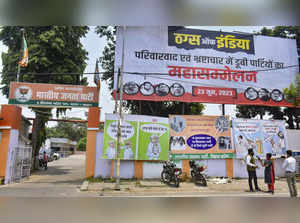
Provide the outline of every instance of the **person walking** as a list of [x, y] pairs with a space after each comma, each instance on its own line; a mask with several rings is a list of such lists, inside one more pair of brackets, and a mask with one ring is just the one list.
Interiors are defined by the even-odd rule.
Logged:
[[248, 149], [248, 154], [246, 158], [247, 169], [248, 173], [248, 180], [250, 192], [254, 192], [252, 184], [252, 181], [254, 181], [255, 191], [261, 191], [261, 190], [258, 186], [257, 181], [256, 168], [258, 168], [257, 164], [256, 166], [256, 161], [255, 161], [253, 149]]
[[45, 150], [43, 154], [43, 157], [44, 167], [46, 171], [48, 167], [47, 168], [48, 158], [46, 153]]
[[267, 153], [266, 156], [266, 160], [263, 161], [259, 158], [258, 158], [261, 163], [264, 168], [265, 166], [264, 174], [264, 178], [265, 182], [268, 186], [268, 191], [266, 192], [274, 194], [274, 188], [275, 178], [275, 174], [274, 167], [272, 159], [272, 155], [271, 153]]
[[296, 168], [296, 159], [292, 156], [292, 152], [291, 150], [287, 150], [287, 157], [284, 161], [282, 167], [285, 169], [287, 182], [289, 188], [290, 196], [293, 197], [297, 197], [296, 179], [296, 172], [295, 174]]

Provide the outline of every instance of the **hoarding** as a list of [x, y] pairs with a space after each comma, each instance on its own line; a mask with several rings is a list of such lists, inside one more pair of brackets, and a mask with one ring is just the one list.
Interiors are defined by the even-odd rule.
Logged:
[[[115, 71], [121, 67], [123, 60], [124, 74], [123, 78], [124, 86], [124, 100], [174, 101], [233, 104], [246, 104], [276, 106], [291, 106], [284, 100], [283, 89], [289, 86], [295, 80], [295, 76], [298, 71], [298, 57], [295, 39], [287, 39], [255, 35], [171, 27], [126, 27], [126, 29], [118, 28], [117, 33], [117, 40], [115, 60]], [[114, 90], [117, 90], [117, 72], [115, 72]]]
[[10, 85], [9, 100], [9, 104], [18, 104], [26, 106], [35, 107], [33, 106], [40, 107], [98, 107], [99, 88], [98, 90], [97, 87], [90, 87], [75, 85], [46, 84], [36, 83], [15, 82], [11, 82]]
[[237, 158], [244, 158], [247, 154], [249, 148], [252, 148], [256, 156], [264, 157], [266, 153], [270, 153], [274, 155], [272, 156], [279, 157], [286, 154], [287, 146], [287, 135], [285, 127], [285, 121], [281, 120], [265, 120], [243, 119], [233, 119], [232, 122], [233, 134], [233, 138], [234, 146]]
[[[120, 151], [120, 158], [124, 160], [168, 160], [169, 156], [169, 129], [168, 118], [164, 118], [152, 116], [134, 115], [124, 115], [121, 126]], [[118, 124], [118, 116], [114, 114], [105, 114], [104, 141], [102, 158], [107, 159], [116, 159]]]
[[188, 115], [169, 115], [170, 123], [170, 139], [171, 157], [176, 160], [181, 159], [220, 159], [233, 158], [233, 151], [231, 140], [231, 135], [230, 122], [228, 116], [210, 116]]

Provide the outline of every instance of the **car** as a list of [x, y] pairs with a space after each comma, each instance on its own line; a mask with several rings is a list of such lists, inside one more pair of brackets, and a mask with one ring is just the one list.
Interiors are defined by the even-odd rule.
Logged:
[[53, 155], [52, 155], [54, 160], [58, 160], [60, 158], [60, 154], [56, 152], [54, 152]]

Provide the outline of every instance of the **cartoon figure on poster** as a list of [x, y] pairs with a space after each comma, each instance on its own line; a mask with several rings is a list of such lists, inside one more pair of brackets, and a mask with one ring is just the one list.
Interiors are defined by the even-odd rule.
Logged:
[[123, 158], [127, 160], [133, 159], [134, 157], [132, 146], [132, 145], [130, 141], [126, 141], [125, 144], [126, 145], [121, 148], [122, 149], [124, 150], [123, 154]]
[[234, 142], [234, 144], [236, 152], [236, 156], [240, 158], [244, 158], [247, 154], [248, 153], [248, 149], [253, 149], [254, 152], [256, 156], [260, 156], [263, 154], [261, 142], [260, 138], [260, 128], [259, 123], [255, 123], [243, 122], [233, 121]]
[[140, 123], [139, 142], [139, 149], [138, 158], [141, 160], [167, 160], [168, 158], [169, 146], [169, 139], [170, 141], [168, 124], [166, 123], [149, 123], [144, 122], [146, 123]]
[[270, 125], [266, 125], [264, 126], [263, 127], [263, 136], [264, 138], [263, 143], [264, 149], [266, 153], [271, 153], [276, 156], [285, 155], [286, 151], [286, 139], [283, 128], [282, 126]]
[[155, 134], [153, 134], [150, 138], [150, 143], [148, 144], [147, 155], [149, 160], [158, 160], [161, 150], [161, 147], [159, 141], [159, 136]]
[[[129, 121], [124, 121], [121, 126], [120, 150], [120, 158], [122, 159], [131, 160], [129, 159], [134, 159], [135, 150], [136, 132], [135, 128], [136, 123]], [[105, 124], [104, 150], [103, 154], [103, 158], [106, 159], [116, 159], [117, 157], [117, 145], [118, 121], [112, 120], [107, 120]]]
[[105, 157], [106, 155], [107, 159], [114, 159], [116, 156], [116, 146], [114, 141], [112, 139], [108, 144], [108, 148], [106, 150]]

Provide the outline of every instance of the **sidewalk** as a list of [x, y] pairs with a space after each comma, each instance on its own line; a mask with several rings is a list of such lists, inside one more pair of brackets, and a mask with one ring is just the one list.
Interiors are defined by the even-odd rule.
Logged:
[[[228, 179], [213, 178], [208, 180], [208, 186], [206, 187], [198, 186], [189, 180], [180, 183], [179, 188], [169, 185], [162, 184], [159, 180], [121, 180], [120, 189], [119, 191], [115, 190], [115, 183], [111, 181], [107, 180], [99, 180], [99, 182], [89, 181], [86, 190], [90, 193], [97, 193], [101, 196], [171, 196], [169, 197], [176, 196], [237, 196], [241, 195], [254, 196], [267, 196], [271, 197], [274, 196], [289, 197], [289, 193], [287, 184], [285, 179], [280, 179], [276, 181], [275, 186], [275, 195], [267, 194], [269, 193], [259, 192], [252, 193], [244, 191], [249, 190], [248, 181], [247, 179], [236, 179], [228, 180], [228, 182], [224, 182]], [[263, 179], [258, 179], [259, 187], [263, 190], [267, 190], [267, 185], [265, 184]], [[297, 182], [297, 188], [300, 193], [300, 184]]]

